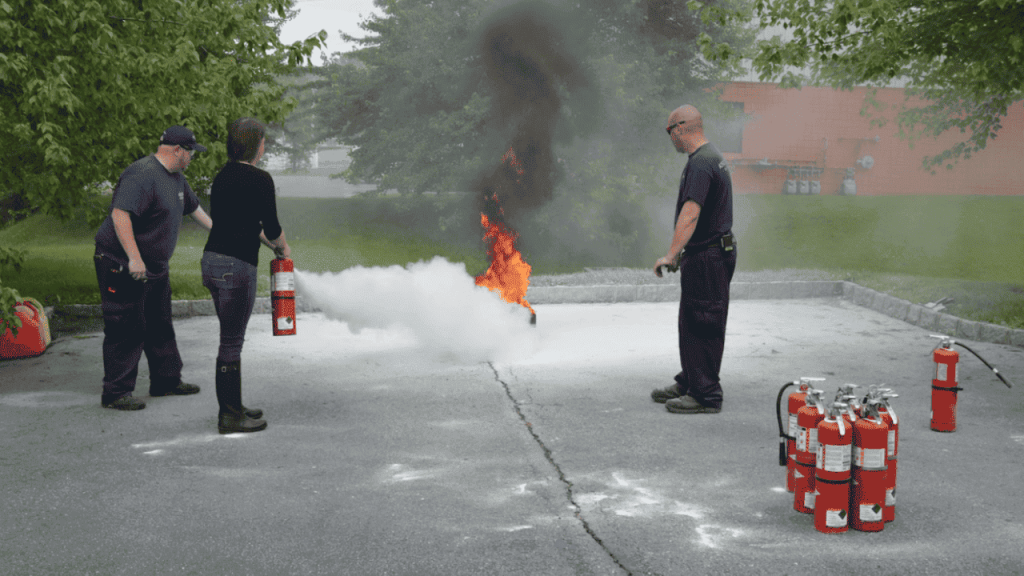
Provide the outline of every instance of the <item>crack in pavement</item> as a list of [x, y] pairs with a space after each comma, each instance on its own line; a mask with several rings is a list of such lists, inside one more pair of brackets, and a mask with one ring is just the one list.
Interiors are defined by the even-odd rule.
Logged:
[[514, 397], [507, 383], [502, 380], [492, 362], [488, 362], [495, 376], [495, 380], [502, 386], [506, 394], [512, 403], [514, 411], [523, 423], [529, 433], [542, 450], [546, 459], [556, 471], [559, 479], [565, 486], [567, 498], [574, 511], [574, 515], [581, 524], [582, 528], [611, 559], [620, 568], [629, 576], [633, 576], [632, 572], [625, 566], [605, 544], [582, 515], [582, 509], [575, 499], [573, 483], [567, 478], [560, 466], [555, 460], [552, 452], [534, 430], [531, 423], [527, 420], [525, 415], [522, 411], [520, 402]]

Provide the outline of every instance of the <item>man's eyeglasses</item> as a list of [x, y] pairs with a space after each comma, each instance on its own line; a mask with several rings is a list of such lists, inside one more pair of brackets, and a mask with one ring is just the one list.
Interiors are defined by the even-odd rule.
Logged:
[[674, 124], [673, 124], [666, 128], [667, 133], [670, 135], [675, 128], [684, 124], [685, 124], [686, 121], [680, 121]]

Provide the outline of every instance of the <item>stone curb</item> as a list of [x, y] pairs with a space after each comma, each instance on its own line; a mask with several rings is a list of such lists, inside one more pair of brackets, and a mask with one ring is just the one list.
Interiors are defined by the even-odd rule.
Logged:
[[[1010, 345], [1024, 348], [1024, 330], [963, 319], [933, 310], [848, 281], [782, 281], [778, 282], [732, 282], [730, 294], [732, 300], [832, 298], [841, 298], [891, 317], [928, 330], [960, 339]], [[650, 285], [539, 286], [529, 287], [526, 298], [532, 304], [656, 302], [678, 301], [681, 288], [675, 284]], [[172, 316], [178, 318], [215, 314], [211, 300], [172, 300]], [[56, 319], [62, 317], [101, 317], [100, 305], [66, 305], [46, 308], [47, 317]], [[261, 297], [256, 299], [253, 314], [269, 314], [271, 310], [270, 297]], [[297, 312], [318, 312], [299, 295], [296, 299]]]

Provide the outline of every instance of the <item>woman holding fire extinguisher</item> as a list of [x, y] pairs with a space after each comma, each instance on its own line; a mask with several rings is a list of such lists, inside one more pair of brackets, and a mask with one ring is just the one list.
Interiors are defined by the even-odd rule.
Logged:
[[255, 119], [244, 117], [229, 125], [227, 141], [228, 162], [214, 178], [211, 188], [211, 215], [214, 221], [202, 259], [203, 284], [209, 289], [220, 324], [220, 340], [215, 374], [216, 392], [219, 405], [218, 428], [220, 433], [253, 432], [265, 429], [267, 425], [261, 410], [243, 407], [241, 396], [241, 353], [246, 329], [256, 297], [258, 254], [261, 243], [271, 248], [278, 257], [290, 257], [290, 250], [277, 217], [274, 181], [270, 175], [256, 166], [264, 154], [266, 128]]

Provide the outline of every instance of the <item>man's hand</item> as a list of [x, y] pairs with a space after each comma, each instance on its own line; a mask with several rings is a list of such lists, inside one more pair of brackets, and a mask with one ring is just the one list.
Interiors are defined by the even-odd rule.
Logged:
[[681, 255], [676, 255], [675, 257], [669, 256], [662, 257], [656, 261], [654, 268], [655, 275], [660, 278], [662, 275], [662, 267], [666, 267], [670, 273], [678, 271], [679, 260]]
[[687, 200], [683, 205], [676, 223], [672, 241], [667, 255], [656, 262], [654, 270], [657, 277], [662, 277], [661, 267], [666, 266], [670, 272], [678, 271], [679, 263], [686, 246], [695, 230], [701, 209], [701, 205], [692, 200]]
[[134, 280], [145, 280], [147, 277], [147, 271], [144, 263], [141, 258], [133, 258], [129, 259], [128, 268], [129, 273]]

